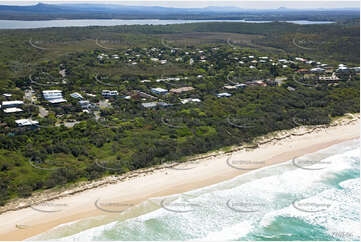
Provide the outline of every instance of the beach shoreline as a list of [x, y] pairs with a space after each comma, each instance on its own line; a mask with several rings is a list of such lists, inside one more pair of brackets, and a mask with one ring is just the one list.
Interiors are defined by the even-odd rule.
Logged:
[[[52, 194], [46, 193], [3, 207], [3, 212], [0, 216], [0, 240], [23, 240], [47, 231], [59, 225], [94, 216], [105, 215], [110, 215], [109, 211], [99, 209], [97, 202], [100, 196], [106, 200], [126, 204], [130, 206], [138, 204], [150, 198], [182, 193], [228, 180], [252, 170], [281, 163], [306, 154], [315, 152], [333, 145], [360, 137], [360, 126], [359, 113], [351, 119], [345, 117], [338, 120], [330, 126], [302, 127], [276, 133], [259, 138], [256, 145], [236, 147], [228, 151], [219, 151], [196, 157], [183, 164], [167, 164], [151, 168], [138, 170], [119, 177], [108, 177], [94, 182], [81, 185], [71, 190], [66, 190]], [[48, 210], [40, 211], [29, 205], [45, 201], [67, 205], [56, 209], [47, 207]], [[252, 167], [236, 167], [229, 163], [230, 156], [234, 159], [253, 161], [256, 166]]]

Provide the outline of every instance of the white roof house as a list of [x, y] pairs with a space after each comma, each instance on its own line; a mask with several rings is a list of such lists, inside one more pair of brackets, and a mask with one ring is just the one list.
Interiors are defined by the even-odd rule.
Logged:
[[306, 60], [306, 59], [298, 57], [296, 57], [295, 60], [298, 61], [305, 62]]
[[95, 94], [87, 93], [86, 94], [86, 95], [92, 97], [96, 97], [96, 95]]
[[58, 103], [67, 102], [63, 97], [62, 95], [62, 91], [60, 90], [44, 90], [43, 93], [44, 99], [45, 99], [51, 103], [54, 104]]
[[83, 99], [83, 96], [77, 92], [73, 92], [75, 93], [70, 94], [71, 97], [79, 99]]
[[23, 110], [19, 108], [13, 107], [15, 108], [7, 108], [3, 110], [5, 113], [11, 113], [22, 112]]
[[21, 101], [15, 100], [17, 101], [3, 101], [2, 103], [2, 107], [13, 107], [21, 105], [25, 104], [23, 103], [25, 102]]
[[229, 85], [225, 85], [224, 88], [227, 89], [237, 89], [237, 87], [235, 86]]
[[217, 97], [229, 97], [233, 95], [229, 93], [228, 93], [219, 93], [218, 92]]
[[348, 67], [347, 67], [343, 65], [344, 66], [339, 66], [336, 71], [347, 71], [348, 69]]
[[183, 99], [182, 98], [181, 103], [184, 104], [192, 102], [201, 102], [201, 100], [197, 98], [188, 98], [187, 99]]
[[114, 90], [102, 90], [102, 95], [105, 96], [118, 96], [118, 91]]
[[50, 103], [55, 104], [66, 102], [68, 101], [62, 98], [59, 98], [57, 99], [48, 100]]
[[246, 84], [239, 84], [235, 85], [237, 88], [243, 88], [247, 86]]
[[142, 103], [141, 105], [146, 108], [152, 108], [157, 106], [157, 102], [150, 102], [148, 103]]
[[40, 123], [39, 122], [34, 120], [28, 119], [18, 119], [20, 120], [15, 120], [16, 124], [21, 127], [26, 126], [36, 125]]
[[151, 91], [156, 94], [165, 94], [169, 91], [168, 90], [161, 88], [157, 87], [159, 88], [151, 88]]
[[310, 69], [311, 72], [323, 72], [326, 70], [322, 68], [317, 68], [319, 67]]

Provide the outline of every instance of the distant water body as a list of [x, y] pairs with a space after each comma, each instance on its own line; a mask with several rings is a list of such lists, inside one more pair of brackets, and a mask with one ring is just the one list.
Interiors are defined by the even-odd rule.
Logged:
[[[247, 241], [251, 240], [264, 241], [326, 241], [330, 240], [353, 241], [360, 241], [360, 140], [356, 139], [332, 146], [318, 152], [297, 158], [295, 162], [291, 161], [253, 171], [224, 182], [185, 193], [166, 197], [150, 199], [119, 214], [109, 222], [98, 223], [106, 217], [94, 217], [59, 226], [48, 232], [30, 239], [41, 240], [56, 239], [68, 241], [121, 240], [183, 240], [200, 241], [220, 240]], [[168, 203], [161, 203], [166, 199]]]
[[[155, 19], [133, 20], [107, 19], [83, 19], [81, 20], [54, 20], [32, 21], [6, 20], [0, 20], [0, 29], [26, 29], [37, 28], [60, 27], [75, 27], [98, 26], [105, 26], [128, 25], [155, 25], [178, 24], [191, 23], [214, 22], [229, 22], [252, 23], [267, 23], [273, 21], [257, 21], [235, 20], [159, 20]], [[285, 22], [303, 25], [312, 24], [329, 24], [335, 22], [325, 21], [316, 21], [300, 20], [298, 21], [281, 21]]]

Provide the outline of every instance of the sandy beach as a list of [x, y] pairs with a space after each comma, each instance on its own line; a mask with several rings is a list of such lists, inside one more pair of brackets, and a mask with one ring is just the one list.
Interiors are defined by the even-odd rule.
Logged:
[[[214, 184], [233, 178], [251, 170], [287, 161], [297, 157], [323, 149], [335, 144], [360, 137], [360, 124], [359, 115], [354, 115], [354, 119], [351, 123], [349, 118], [344, 118], [337, 120], [337, 125], [326, 127], [322, 126], [310, 129], [303, 127], [287, 131], [277, 132], [277, 138], [266, 142], [267, 137], [260, 141], [258, 148], [252, 149], [248, 148], [236, 147], [233, 152], [217, 152], [210, 154], [205, 158], [194, 160], [171, 168], [162, 166], [149, 172], [142, 173], [113, 182], [70, 195], [65, 192], [61, 194], [60, 198], [51, 200], [47, 203], [39, 204], [5, 212], [0, 215], [0, 240], [23, 240], [47, 231], [61, 224], [67, 223], [89, 217], [103, 215], [112, 216], [111, 209], [123, 210], [133, 205], [140, 203], [148, 198], [180, 193]], [[117, 209], [113, 206], [117, 204]], [[114, 217], [118, 213], [113, 213]]]

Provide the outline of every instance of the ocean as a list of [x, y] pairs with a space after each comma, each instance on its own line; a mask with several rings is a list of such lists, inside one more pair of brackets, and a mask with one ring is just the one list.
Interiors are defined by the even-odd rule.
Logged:
[[234, 240], [238, 241], [249, 240], [265, 241], [270, 240], [316, 240], [320, 241], [335, 240], [360, 240], [360, 139], [335, 145], [323, 150], [280, 164], [256, 170], [227, 181], [178, 195], [156, 198], [148, 200], [119, 214], [112, 214], [112, 220], [102, 225], [101, 220], [106, 221], [106, 216], [90, 218], [59, 226], [43, 234], [34, 237], [28, 240], [45, 240], [51, 239], [73, 241], [100, 240], [188, 240], [192, 241], [205, 240]]

